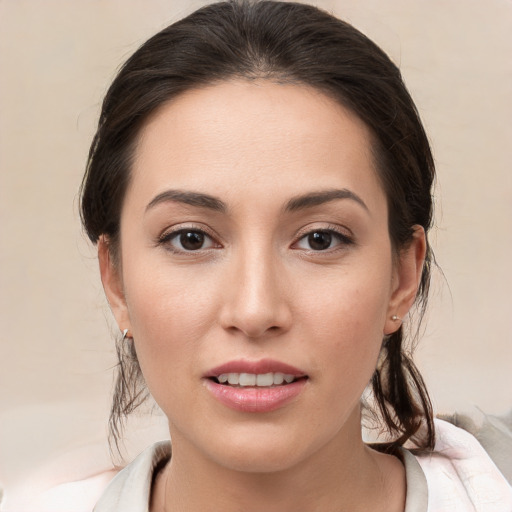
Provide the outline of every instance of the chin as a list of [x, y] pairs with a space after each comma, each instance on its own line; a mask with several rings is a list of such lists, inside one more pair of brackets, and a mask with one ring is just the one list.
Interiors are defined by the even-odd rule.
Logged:
[[323, 444], [322, 439], [318, 438], [308, 440], [306, 435], [291, 431], [285, 432], [281, 430], [269, 432], [253, 430], [252, 432], [247, 431], [235, 433], [227, 431], [223, 440], [218, 440], [209, 446], [216, 446], [215, 452], [210, 450], [210, 457], [218, 464], [230, 470], [249, 473], [272, 473], [285, 471], [303, 462], [311, 453], [315, 451]]

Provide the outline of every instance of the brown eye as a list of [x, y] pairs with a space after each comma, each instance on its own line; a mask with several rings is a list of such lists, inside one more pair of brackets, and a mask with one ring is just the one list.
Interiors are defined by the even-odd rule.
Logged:
[[331, 233], [324, 231], [319, 231], [308, 234], [308, 238], [308, 242], [311, 249], [316, 250], [325, 250], [329, 248], [332, 241], [332, 237]]
[[297, 244], [298, 248], [310, 251], [327, 251], [327, 250], [350, 245], [354, 243], [352, 239], [349, 237], [332, 229], [318, 229], [310, 232], [301, 237]]
[[204, 246], [205, 236], [203, 233], [195, 231], [187, 231], [180, 234], [179, 239], [181, 246], [186, 250], [192, 251], [200, 249]]
[[173, 252], [178, 253], [184, 253], [198, 251], [213, 248], [217, 246], [211, 237], [201, 230], [193, 229], [182, 229], [175, 231], [169, 232], [161, 237], [159, 240], [159, 244], [163, 245]]

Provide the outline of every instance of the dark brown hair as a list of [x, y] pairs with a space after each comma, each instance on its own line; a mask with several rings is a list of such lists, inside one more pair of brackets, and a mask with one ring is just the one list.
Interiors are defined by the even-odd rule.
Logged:
[[[359, 116], [371, 130], [376, 167], [388, 201], [390, 238], [396, 254], [412, 241], [413, 225], [421, 225], [427, 233], [432, 224], [432, 203], [431, 190], [434, 178], [434, 164], [428, 141], [414, 104], [402, 80], [399, 70], [379, 47], [352, 26], [313, 6], [284, 2], [235, 0], [208, 5], [166, 28], [148, 40], [132, 55], [120, 70], [104, 99], [98, 127], [91, 146], [87, 168], [82, 185], [81, 212], [84, 227], [90, 239], [96, 243], [101, 235], [106, 235], [115, 259], [119, 249], [120, 212], [131, 171], [131, 163], [138, 135], [148, 116], [165, 103], [185, 91], [231, 78], [258, 79], [309, 85], [327, 94]], [[381, 356], [372, 380], [375, 410], [391, 439], [390, 450], [411, 439], [419, 449], [433, 449], [434, 429], [431, 403], [423, 381], [404, 344], [403, 326], [398, 331], [384, 338]], [[110, 422], [110, 432], [117, 444], [123, 418], [139, 406], [147, 395], [133, 343], [118, 345], [120, 363]], [[433, 255], [428, 245], [427, 253], [417, 297], [417, 306], [421, 317], [426, 304]]]

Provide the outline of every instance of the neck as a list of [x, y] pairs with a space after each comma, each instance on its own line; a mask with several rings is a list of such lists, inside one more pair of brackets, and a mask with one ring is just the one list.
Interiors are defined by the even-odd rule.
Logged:
[[396, 457], [376, 453], [362, 442], [358, 420], [356, 427], [347, 424], [334, 439], [310, 456], [296, 464], [278, 471], [266, 472], [239, 471], [220, 465], [196, 452], [179, 436], [174, 435], [172, 459], [166, 469], [165, 480], [161, 494], [166, 503], [166, 512], [207, 510], [229, 512], [243, 510], [247, 512], [295, 512], [299, 510], [334, 512], [373, 510], [384, 510], [403, 512], [405, 499], [405, 477], [403, 467]]

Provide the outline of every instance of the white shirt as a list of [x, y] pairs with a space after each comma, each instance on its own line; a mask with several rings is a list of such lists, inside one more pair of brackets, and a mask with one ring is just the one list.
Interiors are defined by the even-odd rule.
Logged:
[[[435, 419], [436, 435], [435, 451], [428, 455], [416, 456], [404, 448], [400, 451], [405, 468], [407, 487], [405, 512], [512, 512], [512, 488], [508, 480], [512, 481], [512, 434], [508, 425], [496, 418], [483, 415], [483, 423], [478, 427], [469, 417], [453, 416], [449, 422]], [[155, 470], [169, 459], [171, 452], [170, 442], [160, 442], [148, 448], [113, 478], [114, 471], [106, 471], [82, 480], [64, 483], [39, 493], [31, 487], [26, 487], [22, 500], [8, 494], [0, 506], [1, 512], [90, 512], [97, 501], [94, 512], [147, 512], [151, 491], [152, 480]], [[473, 435], [451, 423], [459, 424], [476, 435], [478, 440]]]
[[[462, 429], [442, 420], [435, 420], [437, 440], [434, 453], [428, 455], [416, 456], [406, 449], [401, 450], [406, 473], [407, 488], [405, 512], [512, 512], [512, 487], [474, 436]], [[147, 512], [150, 496], [152, 479], [155, 468], [170, 457], [171, 451], [170, 442], [155, 443], [143, 452], [114, 478], [95, 507], [93, 512]]]

